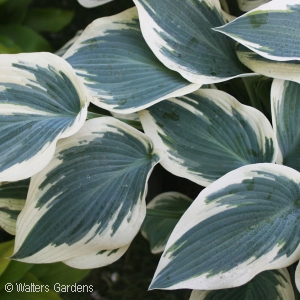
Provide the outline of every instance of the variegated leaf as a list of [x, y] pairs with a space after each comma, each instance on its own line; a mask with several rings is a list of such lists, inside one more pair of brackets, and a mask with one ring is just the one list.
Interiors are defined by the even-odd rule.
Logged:
[[112, 1], [113, 0], [78, 0], [78, 1], [81, 5], [85, 7], [90, 8], [102, 5]]
[[155, 55], [170, 69], [179, 72], [183, 77], [192, 82], [203, 84], [214, 83], [224, 81], [234, 77], [245, 76], [248, 71], [238, 60], [235, 53], [235, 43], [226, 37], [214, 32], [211, 28], [223, 25], [229, 17], [222, 12], [220, 5], [219, 0], [199, 0], [195, 1], [185, 0], [166, 0], [162, 2], [159, 0], [145, 1], [147, 0], [134, 0], [139, 12], [139, 17], [144, 38]]
[[90, 24], [70, 49], [65, 53], [64, 58], [70, 63], [89, 90], [92, 96], [92, 102], [96, 105], [105, 109], [121, 113], [132, 113], [165, 99], [176, 96], [180, 96], [194, 91], [201, 86], [198, 84], [192, 84], [177, 73], [166, 68], [153, 54], [144, 40], [141, 32], [136, 8], [134, 7], [114, 16], [99, 19]]
[[176, 192], [167, 192], [161, 194], [157, 196], [148, 203], [146, 217], [142, 225], [141, 230], [142, 235], [147, 239], [150, 243], [151, 252], [155, 254], [163, 251], [172, 231], [179, 220], [191, 203], [192, 199], [180, 193]]
[[79, 30], [74, 37], [70, 40], [58, 50], [54, 53], [57, 55], [61, 57], [66, 53], [66, 52], [74, 43], [79, 37], [82, 34], [83, 30]]
[[246, 12], [254, 9], [260, 6], [261, 5], [266, 3], [270, 1], [271, 0], [237, 0], [240, 10]]
[[69, 64], [55, 55], [48, 53], [29, 53], [31, 54], [0, 55], [0, 181], [16, 181], [30, 177], [44, 168], [50, 161], [54, 153], [57, 140], [71, 135], [78, 131], [85, 121], [89, 96], [85, 88]]
[[202, 191], [180, 220], [173, 231], [160, 261], [150, 288], [172, 289], [185, 288], [209, 290], [235, 287], [244, 284], [261, 272], [267, 270], [286, 267], [299, 259], [300, 253], [300, 200], [300, 172], [282, 165], [264, 163], [244, 166], [227, 174]]
[[12, 258], [26, 262], [43, 263], [67, 260], [96, 253], [101, 249], [107, 250], [121, 248], [129, 244], [139, 230], [146, 213], [145, 195], [147, 188], [147, 181], [153, 167], [159, 160], [159, 155], [153, 148], [151, 141], [142, 133], [122, 122], [110, 117], [104, 117], [88, 120], [78, 133], [66, 139], [59, 141], [54, 158], [43, 171], [32, 177], [25, 207], [17, 220], [17, 228], [15, 252]]
[[247, 47], [253, 51], [266, 58], [279, 61], [300, 60], [300, 0], [273, 0], [247, 13], [225, 25], [214, 29], [219, 32], [223, 33], [228, 36]]
[[24, 207], [29, 185], [29, 179], [20, 181], [8, 183], [0, 183], [0, 225], [4, 230], [13, 235], [15, 235], [17, 217], [23, 208]]
[[125, 246], [117, 249], [103, 250], [99, 251], [99, 252], [87, 255], [77, 257], [77, 258], [72, 259], [64, 261], [65, 264], [74, 268], [81, 269], [87, 269], [103, 267], [108, 265], [111, 264], [117, 260], [126, 252], [130, 245], [131, 244], [129, 244]]
[[289, 274], [287, 269], [285, 268], [283, 269], [266, 271], [259, 274], [247, 283], [247, 284], [231, 289], [209, 291], [193, 290], [193, 291], [189, 300], [247, 300], [251, 299], [256, 300], [295, 300], [293, 288]]
[[237, 100], [225, 92], [209, 89], [201, 89], [193, 93], [182, 97], [169, 99], [140, 112], [140, 118], [145, 132], [153, 141], [156, 147], [165, 150], [167, 153], [161, 161], [163, 167], [175, 175], [189, 179], [201, 185], [206, 186], [230, 171], [244, 165], [262, 162], [275, 162], [277, 155], [277, 142], [272, 128], [269, 122], [263, 114], [254, 108], [240, 104]]
[[255, 72], [269, 77], [298, 82], [300, 83], [300, 62], [296, 60], [292, 61], [284, 61], [286, 62], [279, 61], [269, 60], [250, 50], [243, 45], [239, 44], [236, 49], [237, 55], [241, 62], [247, 66], [247, 67]]
[[273, 82], [271, 92], [272, 116], [272, 122], [279, 146], [282, 164], [286, 165], [300, 172], [300, 159], [299, 155], [300, 147], [300, 122], [299, 118], [300, 110], [300, 84], [294, 82], [275, 79]]

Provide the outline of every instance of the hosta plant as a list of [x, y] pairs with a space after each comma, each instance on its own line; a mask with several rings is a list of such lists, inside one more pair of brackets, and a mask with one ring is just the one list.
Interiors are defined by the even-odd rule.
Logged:
[[[0, 56], [0, 169], [1, 191], [31, 178], [25, 205], [17, 219], [15, 249], [11, 259], [32, 263], [48, 263], [61, 261], [75, 268], [92, 268], [110, 264], [122, 256], [141, 227], [143, 235], [150, 240], [152, 253], [163, 252], [150, 289], [193, 289], [191, 299], [246, 299], [250, 288], [252, 299], [296, 299], [298, 292], [293, 286], [300, 286], [299, 269], [293, 274], [286, 269], [300, 259], [300, 203], [299, 114], [300, 0], [246, 1], [257, 7], [236, 19], [230, 13], [230, 2], [215, 0], [134, 0], [134, 7], [117, 15], [96, 20], [57, 55], [45, 53]], [[154, 166], [159, 163], [174, 175], [186, 178], [206, 188], [194, 200], [173, 191], [158, 196], [146, 206], [147, 183]], [[13, 205], [5, 207], [4, 219], [22, 209], [17, 204], [18, 195], [8, 194], [2, 199]], [[222, 89], [226, 84], [239, 84], [247, 99], [237, 99]], [[81, 1], [91, 6], [93, 1]]]

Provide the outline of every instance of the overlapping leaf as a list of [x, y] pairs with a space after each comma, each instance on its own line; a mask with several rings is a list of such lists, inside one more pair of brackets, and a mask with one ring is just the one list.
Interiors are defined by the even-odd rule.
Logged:
[[78, 1], [81, 5], [85, 7], [90, 8], [101, 5], [105, 4], [112, 1], [113, 0], [78, 0]]
[[134, 0], [139, 12], [139, 17], [144, 38], [155, 55], [170, 69], [178, 72], [189, 81], [201, 84], [206, 84], [224, 81], [234, 77], [243, 76], [249, 72], [238, 60], [234, 51], [235, 43], [226, 37], [213, 31], [211, 28], [224, 25], [228, 18], [222, 11], [218, 0], [200, 0], [196, 1], [182, 0], [166, 0], [162, 2], [159, 0], [145, 1], [147, 0]]
[[146, 213], [145, 197], [147, 180], [152, 169], [159, 160], [159, 156], [153, 149], [152, 143], [146, 136], [135, 129], [121, 122], [110, 117], [103, 117], [87, 121], [81, 130], [71, 137], [59, 141], [54, 158], [43, 171], [32, 177], [25, 207], [18, 219], [14, 259], [35, 263], [65, 261], [97, 253], [101, 250], [113, 250], [127, 246], [139, 230]]
[[215, 28], [216, 31], [223, 33], [249, 48], [265, 58], [281, 61], [300, 60], [300, 0], [274, 0], [261, 6], [245, 14], [229, 23], [221, 27]]
[[287, 267], [299, 258], [300, 252], [300, 219], [300, 173], [286, 166], [265, 163], [244, 166], [227, 174], [202, 191], [183, 216], [175, 228], [169, 240], [156, 272], [150, 288], [176, 289], [181, 288], [187, 288], [209, 290], [235, 287], [246, 283], [256, 275], [265, 270]]
[[163, 193], [157, 196], [148, 203], [147, 208], [147, 212], [146, 217], [141, 228], [141, 233], [150, 243], [151, 252], [155, 254], [163, 251], [170, 235], [180, 218], [192, 202], [190, 198], [180, 193], [176, 192], [166, 192], [168, 193]]
[[237, 0], [238, 4], [239, 7], [241, 11], [245, 11], [246, 12], [256, 8], [261, 5], [266, 3], [270, 1], [271, 0]]
[[273, 130], [269, 122], [263, 114], [254, 108], [240, 104], [235, 98], [221, 91], [209, 89], [201, 89], [193, 93], [182, 97], [169, 99], [153, 106], [139, 113], [142, 124], [146, 133], [153, 141], [157, 148], [164, 149], [167, 153], [161, 162], [162, 166], [175, 175], [189, 179], [201, 185], [206, 186], [230, 171], [244, 165], [262, 162], [275, 162], [277, 154], [277, 144]]
[[295, 277], [295, 283], [298, 290], [300, 293], [300, 264], [298, 261], [298, 264], [296, 268]]
[[218, 290], [212, 291], [208, 291], [194, 290], [191, 295], [190, 300], [238, 300], [261, 299], [268, 300], [283, 299], [294, 300], [295, 298], [291, 281], [289, 274], [287, 269], [281, 269], [277, 270], [266, 271], [259, 274], [243, 286], [231, 289]]
[[0, 225], [4, 230], [13, 235], [15, 235], [17, 217], [23, 208], [24, 207], [29, 185], [29, 179], [20, 181], [8, 183], [0, 183]]
[[95, 253], [64, 261], [65, 264], [74, 268], [80, 269], [95, 268], [103, 267], [107, 265], [111, 264], [117, 260], [126, 252], [130, 245], [130, 244], [126, 245], [126, 246], [118, 248], [119, 249], [102, 250], [96, 253]]
[[88, 26], [87, 28], [74, 44], [65, 54], [63, 57], [70, 63], [89, 90], [92, 96], [92, 102], [96, 105], [111, 111], [123, 113], [132, 113], [149, 106], [164, 99], [175, 96], [180, 96], [193, 91], [199, 88], [200, 84], [192, 84], [177, 73], [170, 70], [163, 65], [154, 55], [149, 48], [144, 40], [141, 32], [136, 8], [132, 8], [117, 15], [111, 17], [98, 19]]
[[300, 122], [299, 118], [300, 110], [300, 84], [294, 82], [275, 79], [272, 85], [271, 95], [272, 111], [272, 121], [278, 142], [283, 162], [283, 164], [300, 171], [300, 159], [299, 155], [300, 147]]
[[236, 48], [237, 55], [241, 62], [249, 68], [255, 72], [269, 77], [287, 80], [295, 81], [300, 83], [300, 77], [299, 73], [300, 67], [300, 62], [296, 60], [290, 61], [276, 61], [267, 59], [252, 51], [240, 44]]
[[74, 134], [82, 125], [86, 117], [87, 103], [89, 96], [84, 86], [77, 77], [71, 66], [62, 59], [50, 53], [32, 53], [34, 54], [0, 55], [0, 181], [16, 181], [30, 177], [44, 168], [52, 158], [57, 140]]

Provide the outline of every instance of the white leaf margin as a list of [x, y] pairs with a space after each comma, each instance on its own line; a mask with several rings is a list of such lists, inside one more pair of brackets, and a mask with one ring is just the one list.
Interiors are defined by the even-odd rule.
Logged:
[[[40, 52], [42, 53], [24, 53], [11, 55], [7, 54], [0, 54], [0, 68], [1, 72], [0, 77], [0, 89], [7, 83], [19, 84], [24, 86], [27, 84], [34, 84], [36, 78], [27, 71], [15, 69], [11, 66], [15, 63], [21, 62], [32, 65], [46, 68], [50, 65], [56, 69], [56, 71], [62, 70], [68, 77], [77, 91], [82, 107], [73, 124], [71, 127], [67, 128], [50, 143], [45, 144], [43, 148], [34, 156], [25, 161], [14, 165], [0, 173], [0, 181], [16, 181], [31, 177], [46, 167], [54, 155], [56, 144], [59, 139], [68, 137], [76, 133], [83, 125], [86, 119], [87, 113], [87, 108], [90, 102], [90, 96], [86, 88], [75, 73], [71, 65], [61, 58], [54, 54]], [[8, 105], [1, 105], [1, 114], [8, 114], [20, 112], [24, 113], [24, 108], [17, 105]], [[31, 114], [41, 114], [44, 112], [26, 108], [27, 112]]]
[[[160, 271], [164, 269], [172, 259], [170, 255], [165, 255], [170, 247], [182, 236], [189, 230], [198, 224], [212, 216], [224, 211], [224, 206], [219, 206], [219, 203], [207, 204], [205, 201], [208, 196], [216, 191], [220, 186], [224, 187], [233, 184], [241, 183], [245, 178], [245, 174], [247, 175], [261, 170], [270, 172], [274, 174], [287, 176], [300, 184], [300, 173], [294, 169], [281, 165], [266, 163], [258, 163], [260, 164], [248, 165], [239, 168], [228, 173], [203, 190], [194, 201], [179, 221], [173, 231], [169, 239], [154, 275], [150, 287], [155, 282], [155, 278], [159, 275]], [[274, 261], [274, 260], [282, 246], [278, 245], [266, 254], [258, 258], [252, 257], [225, 273], [220, 273], [210, 277], [209, 274], [204, 274], [173, 285], [164, 289], [179, 289], [183, 288], [207, 290], [222, 289], [236, 287], [245, 284], [255, 276], [263, 271], [275, 269], [279, 269], [287, 267], [299, 259], [300, 255], [300, 244], [296, 249], [289, 257], [284, 255]], [[235, 208], [229, 206], [227, 209]], [[249, 265], [253, 266], [250, 269]]]

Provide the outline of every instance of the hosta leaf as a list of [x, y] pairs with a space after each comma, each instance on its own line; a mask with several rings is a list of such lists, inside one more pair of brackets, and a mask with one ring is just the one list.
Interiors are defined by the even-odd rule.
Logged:
[[296, 268], [295, 277], [295, 283], [298, 290], [300, 293], [300, 262], [298, 262], [298, 264]]
[[38, 8], [34, 7], [29, 9], [28, 13], [24, 21], [24, 25], [25, 25], [37, 32], [58, 32], [61, 30], [72, 21], [74, 15], [74, 11], [56, 8], [52, 7], [44, 8]]
[[159, 160], [159, 154], [154, 150], [151, 141], [142, 133], [124, 123], [108, 116], [87, 121], [81, 130], [72, 137], [58, 141], [56, 152], [53, 159], [43, 171], [32, 177], [25, 206], [17, 221], [17, 229], [15, 251], [13, 258], [27, 262], [44, 263], [62, 261], [92, 254], [104, 250], [121, 248], [129, 244], [138, 231], [145, 216], [146, 210], [145, 197], [147, 180], [153, 167]]
[[78, 1], [81, 5], [85, 7], [90, 8], [101, 5], [105, 4], [113, 0], [78, 0]]
[[13, 235], [15, 235], [17, 217], [23, 208], [24, 207], [29, 185], [29, 179], [20, 181], [8, 183], [0, 183], [0, 225], [4, 230]]
[[269, 122], [263, 114], [256, 109], [241, 104], [234, 98], [225, 92], [209, 89], [201, 89], [193, 93], [182, 97], [169, 99], [140, 112], [140, 118], [145, 132], [153, 141], [157, 148], [164, 149], [167, 153], [161, 161], [163, 167], [175, 175], [189, 179], [201, 185], [206, 186], [228, 172], [244, 165], [262, 162], [275, 162], [278, 148], [273, 130]]
[[299, 221], [300, 215], [300, 173], [286, 166], [266, 163], [244, 166], [227, 174], [202, 191], [180, 220], [171, 235], [154, 277], [151, 288], [175, 289], [182, 288], [202, 289], [206, 290], [228, 288], [243, 285], [261, 272], [267, 270], [286, 267], [299, 259], [300, 251], [300, 225]]
[[70, 40], [58, 50], [54, 53], [57, 55], [61, 57], [66, 53], [66, 52], [74, 43], [79, 37], [82, 34], [83, 30], [79, 30], [71, 40]]
[[[59, 263], [47, 264], [36, 264], [31, 268], [30, 272], [34, 275], [44, 284], [48, 284], [52, 289], [56, 283], [63, 285], [74, 284], [82, 279], [88, 274], [90, 270], [78, 270], [70, 267], [60, 262]], [[17, 262], [15, 263], [22, 264], [21, 262]]]
[[0, 35], [6, 36], [13, 41], [15, 45], [16, 45], [24, 52], [40, 52], [44, 51], [51, 52], [53, 51], [51, 44], [41, 35], [33, 30], [25, 26], [16, 24], [10, 24], [12, 25], [0, 26]]
[[30, 177], [44, 168], [52, 158], [57, 140], [74, 134], [82, 125], [85, 120], [87, 112], [87, 103], [89, 96], [84, 86], [77, 77], [70, 65], [60, 58], [50, 53], [34, 53], [30, 54], [0, 55], [0, 62], [0, 181], [16, 181]]
[[273, 0], [232, 21], [232, 22], [221, 27], [215, 28], [216, 31], [223, 33], [249, 48], [265, 58], [281, 61], [296, 60], [300, 60], [300, 4], [299, 0]]
[[299, 117], [300, 111], [300, 107], [299, 103], [300, 99], [300, 84], [294, 82], [275, 79], [272, 85], [271, 95], [272, 111], [272, 121], [278, 142], [281, 154], [283, 160], [283, 164], [300, 171], [300, 159], [299, 155], [300, 147], [300, 128], [299, 130], [300, 122]]
[[246, 12], [254, 9], [260, 6], [261, 5], [266, 3], [270, 1], [271, 0], [237, 0], [240, 10]]
[[300, 83], [300, 61], [284, 61], [286, 62], [279, 61], [275, 61], [267, 59], [252, 51], [240, 44], [239, 44], [236, 49], [238, 57], [242, 63], [246, 65], [250, 69], [257, 73], [270, 77], [298, 82]]
[[13, 252], [14, 242], [12, 239], [11, 241], [0, 243], [0, 275], [1, 277], [9, 265], [11, 261], [7, 259]]
[[92, 102], [96, 105], [108, 110], [123, 113], [132, 113], [167, 98], [175, 96], [180, 96], [198, 89], [201, 86], [197, 84], [192, 84], [186, 80], [177, 73], [170, 70], [163, 65], [153, 54], [144, 40], [141, 32], [136, 8], [132, 8], [112, 17], [98, 19], [88, 26], [88, 27], [63, 57], [70, 63], [89, 90], [92, 96]]
[[147, 239], [150, 243], [151, 252], [155, 254], [163, 251], [170, 235], [180, 218], [192, 202], [190, 198], [180, 193], [176, 192], [167, 192], [161, 194], [157, 196], [148, 203], [147, 208], [147, 212], [146, 217], [142, 225], [141, 230], [142, 235]]
[[259, 274], [251, 280], [246, 284], [240, 287], [229, 289], [210, 291], [193, 290], [193, 291], [189, 300], [247, 300], [251, 299], [256, 300], [260, 299], [269, 300], [278, 300], [282, 299], [295, 300], [293, 289], [288, 271], [284, 268], [285, 269], [266, 271]]
[[201, 84], [205, 84], [219, 82], [240, 76], [245, 76], [248, 71], [238, 60], [235, 53], [235, 43], [226, 37], [214, 32], [211, 28], [223, 25], [228, 19], [222, 11], [218, 0], [199, 0], [195, 1], [185, 0], [164, 0], [166, 1], [154, 0], [150, 1], [144, 0], [134, 0], [139, 12], [142, 33], [149, 46], [156, 56], [170, 69], [178, 72], [189, 81]]
[[65, 264], [74, 268], [82, 269], [103, 267], [107, 265], [111, 264], [117, 260], [126, 252], [129, 247], [130, 244], [127, 245], [119, 248], [118, 249], [102, 250], [96, 253], [91, 254], [64, 261]]
[[[10, 261], [8, 266], [0, 277], [0, 290], [2, 290], [5, 286], [5, 284], [10, 283], [14, 284], [14, 283], [18, 281], [31, 269], [33, 265], [31, 264], [14, 261]], [[11, 250], [9, 254], [10, 256], [13, 252], [13, 246], [12, 244], [11, 249]], [[6, 259], [6, 261], [8, 256], [3, 259]]]

